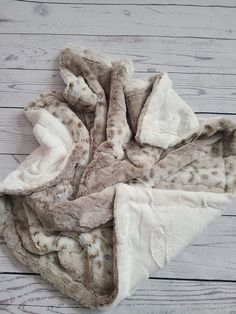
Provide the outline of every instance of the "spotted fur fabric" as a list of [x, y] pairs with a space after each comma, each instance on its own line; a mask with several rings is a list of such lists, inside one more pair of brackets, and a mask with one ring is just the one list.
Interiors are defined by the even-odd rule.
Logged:
[[62, 93], [53, 92], [42, 95], [25, 107], [25, 114], [33, 126], [33, 132], [40, 145], [0, 184], [1, 201], [0, 205], [3, 234], [5, 241], [18, 260], [50, 282], [59, 290], [90, 308], [102, 308], [116, 305], [123, 299], [131, 295], [141, 282], [160, 269], [182, 250], [202, 229], [218, 215], [234, 195], [236, 186], [236, 124], [221, 117], [199, 121], [192, 110], [175, 92], [167, 73], [161, 73], [144, 80], [133, 79], [133, 63], [128, 60], [115, 61], [74, 45], [69, 45], [60, 52], [59, 61], [60, 72], [66, 86]]

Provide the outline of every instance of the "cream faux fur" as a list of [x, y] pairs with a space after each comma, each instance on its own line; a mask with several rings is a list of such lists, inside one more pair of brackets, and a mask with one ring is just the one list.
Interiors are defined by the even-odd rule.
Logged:
[[40, 146], [0, 184], [1, 227], [6, 242], [17, 258], [35, 272], [39, 273], [59, 290], [90, 308], [102, 308], [115, 305], [132, 293], [144, 279], [161, 268], [180, 252], [202, 229], [218, 215], [234, 195], [236, 187], [236, 126], [232, 121], [221, 118], [199, 121], [191, 109], [174, 91], [167, 73], [161, 73], [144, 81], [132, 79], [133, 65], [129, 60], [114, 61], [74, 45], [68, 45], [59, 55], [60, 72], [66, 86], [62, 93], [47, 93], [25, 107], [25, 114], [34, 127], [33, 132]]

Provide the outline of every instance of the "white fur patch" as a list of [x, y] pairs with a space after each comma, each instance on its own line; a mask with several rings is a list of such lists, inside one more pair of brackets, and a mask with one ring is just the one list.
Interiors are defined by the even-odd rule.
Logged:
[[136, 140], [143, 144], [147, 144], [166, 149], [168, 147], [174, 142], [181, 139], [181, 137], [189, 131], [195, 129], [199, 124], [198, 120], [191, 109], [187, 105], [176, 93], [172, 88], [172, 84], [166, 72], [164, 73], [159, 81], [159, 77], [154, 84], [153, 89], [144, 106], [140, 115], [138, 123], [138, 127], [136, 135]]
[[62, 171], [66, 164], [75, 144], [72, 136], [66, 127], [48, 111], [44, 109], [34, 109], [26, 111], [26, 115], [34, 127], [33, 132], [41, 147], [36, 148], [18, 167], [17, 169], [9, 174], [0, 185], [0, 191], [3, 192], [6, 190], [22, 190], [32, 189], [41, 186], [57, 177]]

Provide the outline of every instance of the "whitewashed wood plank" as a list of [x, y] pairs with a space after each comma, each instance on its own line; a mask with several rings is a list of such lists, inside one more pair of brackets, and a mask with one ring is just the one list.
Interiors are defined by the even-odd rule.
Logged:
[[170, 6], [136, 5], [126, 5], [122, 6], [116, 5], [103, 5], [65, 4], [29, 2], [18, 2], [11, 0], [1, 0], [1, 33], [39, 33], [62, 34], [81, 34], [104, 35], [112, 34], [115, 35], [138, 35], [196, 37], [202, 37], [235, 38], [236, 27], [235, 8], [213, 7], [205, 7], [197, 6], [193, 8], [190, 6]]
[[59, 71], [25, 70], [1, 70], [0, 84], [0, 88], [1, 102], [0, 107], [17, 107], [22, 108], [33, 99], [38, 97], [41, 93], [54, 90], [59, 91], [64, 91], [65, 85], [61, 78]]
[[[208, 74], [197, 74], [168, 73], [173, 82], [173, 85], [176, 90], [193, 109], [194, 111], [209, 112], [227, 112], [236, 113], [236, 75]], [[3, 69], [1, 71], [0, 84], [0, 92], [1, 98], [0, 107], [22, 107], [43, 92], [52, 90], [63, 91], [65, 85], [60, 76], [59, 71], [25, 70], [9, 70]], [[149, 76], [149, 73], [135, 73], [135, 77], [140, 78], [144, 78]]]
[[[236, 292], [236, 283], [232, 282], [205, 282], [172, 280], [160, 280], [150, 279], [141, 285], [139, 289], [134, 292], [133, 296], [123, 301], [114, 309], [107, 312], [108, 313], [145, 313], [145, 309], [149, 310], [149, 313], [188, 313], [191, 309], [191, 313], [202, 313], [218, 311], [218, 313], [227, 313], [235, 308], [236, 304], [235, 294]], [[40, 313], [45, 310], [45, 314], [49, 310], [54, 313], [78, 313], [89, 314], [91, 310], [82, 309], [80, 305], [71, 299], [67, 298], [57, 291], [49, 284], [43, 281], [39, 276], [13, 275], [0, 275], [1, 288], [0, 289], [0, 304], [5, 305], [21, 305], [20, 310], [24, 313], [30, 313], [30, 307], [35, 306], [33, 313]], [[92, 313], [102, 313], [99, 311], [94, 311]]]
[[5, 109], [1, 108], [0, 111], [0, 153], [27, 154], [31, 152], [35, 148], [39, 145], [37, 143], [32, 133], [32, 127], [30, 123], [25, 116], [22, 109], [10, 109], [12, 108]]
[[5, 70], [1, 70], [0, 83], [0, 88], [1, 102], [0, 107], [17, 107], [22, 108], [28, 103], [39, 96], [41, 93], [45, 93], [48, 91], [56, 90], [57, 91], [64, 91], [65, 85], [61, 78], [59, 71], [27, 70]]
[[[130, 4], [149, 5], [153, 5], [157, 6], [161, 5], [172, 6], [170, 5], [179, 6], [183, 5], [187, 6], [196, 7], [194, 6], [212, 7], [216, 6], [221, 7], [235, 7], [235, 1], [233, 0], [224, 0], [224, 2], [221, 1], [223, 0], [199, 0], [192, 2], [188, 0], [168, 0], [170, 1], [162, 0], [158, 0], [158, 4], [155, 1], [147, 0], [99, 0], [101, 1], [96, 0], [70, 0], [70, 3], [79, 4], [94, 4], [96, 5], [109, 4], [113, 5], [116, 4], [120, 5], [125, 4]], [[67, 2], [64, 0], [50, 0], [51, 3], [60, 3], [64, 4]], [[49, 0], [40, 0], [40, 2], [45, 3], [49, 2]], [[32, 0], [22, 0], [25, 2], [32, 2]]]
[[15, 155], [0, 155], [0, 180], [1, 180], [12, 171], [17, 167], [17, 165], [27, 156]]
[[129, 305], [126, 310], [126, 308], [117, 308], [106, 311], [100, 311], [84, 309], [72, 308], [45, 307], [17, 305], [0, 305], [1, 313], [6, 314], [20, 314], [24, 313], [33, 314], [46, 314], [50, 313], [59, 314], [99, 314], [103, 313], [110, 314], [171, 314], [205, 314], [235, 314], [235, 311], [233, 310], [233, 306], [224, 308], [221, 305], [218, 309], [206, 306], [202, 310], [202, 306], [194, 306], [193, 308], [182, 306], [175, 307], [172, 301], [171, 307], [165, 306], [158, 307], [156, 311], [155, 306], [143, 305], [141, 310], [139, 309], [132, 309]]
[[227, 73], [236, 74], [235, 54], [236, 46], [236, 40], [225, 40], [193, 38], [179, 38], [132, 36], [103, 36], [61, 35], [41, 35], [33, 36], [29, 34], [0, 34], [0, 68], [7, 68], [42, 69], [58, 69], [57, 59], [59, 51], [66, 44], [70, 42], [74, 42], [80, 45], [98, 52], [109, 55], [115, 58], [124, 58], [128, 57], [134, 61], [136, 71], [149, 72], [167, 71], [171, 72], [210, 73]]

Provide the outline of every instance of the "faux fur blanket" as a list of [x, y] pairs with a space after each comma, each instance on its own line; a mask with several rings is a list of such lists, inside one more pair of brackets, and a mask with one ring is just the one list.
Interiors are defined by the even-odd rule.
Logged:
[[175, 256], [211, 221], [220, 214], [223, 207], [230, 200], [236, 189], [236, 124], [222, 117], [199, 121], [195, 114], [176, 93], [167, 74], [163, 73], [153, 76], [146, 80], [134, 80], [132, 64], [129, 60], [115, 61], [70, 44], [60, 54], [60, 72], [66, 86], [63, 94], [52, 92], [45, 94], [25, 107], [25, 114], [33, 126], [33, 132], [40, 145], [0, 184], [1, 202], [1, 215], [4, 239], [18, 260], [50, 282], [59, 290], [90, 308], [102, 308], [110, 305], [114, 306], [123, 299], [131, 295], [142, 281], [161, 268]]

